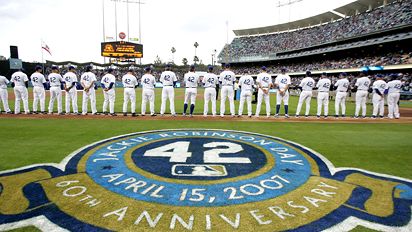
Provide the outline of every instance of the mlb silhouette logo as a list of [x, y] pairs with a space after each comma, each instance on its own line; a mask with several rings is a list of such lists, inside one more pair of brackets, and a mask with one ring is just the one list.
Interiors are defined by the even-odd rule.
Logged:
[[177, 164], [173, 166], [172, 167], [172, 175], [177, 176], [203, 176], [208, 177], [221, 176], [225, 176], [227, 175], [227, 171], [225, 167], [226, 166], [218, 165], [206, 165], [198, 164], [200, 165], [194, 164]]

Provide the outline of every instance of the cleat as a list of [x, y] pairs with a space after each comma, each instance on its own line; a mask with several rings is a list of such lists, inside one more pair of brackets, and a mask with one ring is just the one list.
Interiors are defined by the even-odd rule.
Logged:
[[[127, 113], [123, 113], [123, 116], [127, 116]], [[132, 113], [132, 117], [133, 115], [135, 113]]]
[[[136, 113], [132, 113], [132, 117], [136, 117], [138, 115]], [[126, 115], [127, 117], [127, 114]]]
[[336, 118], [339, 118], [339, 116], [337, 115], [333, 116]]
[[117, 116], [117, 114], [115, 113], [110, 113], [110, 116]]
[[341, 116], [342, 118], [346, 118], [346, 115], [342, 114]]
[[275, 114], [274, 117], [277, 118], [279, 117], [279, 114]]
[[252, 115], [248, 115], [249, 118], [252, 118]]
[[36, 111], [33, 111], [33, 114], [37, 114], [35, 115], [40, 114]]
[[102, 114], [106, 115], [106, 116], [110, 114], [107, 112], [103, 112]]
[[181, 115], [185, 117], [186, 115], [186, 113], [184, 113]]
[[327, 119], [329, 117], [326, 115], [325, 114], [324, 119]]
[[295, 118], [299, 118], [299, 115], [295, 115]]
[[178, 116], [175, 114], [170, 115], [173, 117], [174, 117]]
[[305, 115], [305, 118], [309, 118], [309, 115]]
[[154, 113], [150, 115], [152, 116], [150, 117], [153, 117], [158, 116]]
[[61, 116], [64, 115], [65, 115], [65, 113], [61, 113], [63, 112], [57, 114]]
[[5, 113], [7, 114], [13, 114], [13, 112], [12, 111], [8, 111], [8, 112]]
[[193, 114], [190, 114], [189, 117], [193, 117]]
[[320, 115], [317, 115], [316, 118], [319, 119], [320, 119]]
[[289, 115], [287, 114], [285, 114], [285, 118], [289, 118]]

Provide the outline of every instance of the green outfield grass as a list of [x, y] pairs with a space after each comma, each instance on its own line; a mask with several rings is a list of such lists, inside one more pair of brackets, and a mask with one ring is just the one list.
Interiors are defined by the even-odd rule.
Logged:
[[[185, 88], [179, 88], [175, 90], [175, 107], [177, 113], [183, 113], [184, 94]], [[116, 91], [115, 112], [122, 113], [123, 101], [123, 89], [117, 87]], [[203, 97], [204, 89], [199, 88], [196, 103], [195, 114], [203, 114], [204, 102]], [[295, 115], [296, 109], [298, 102], [298, 97], [291, 95], [289, 103], [289, 115]], [[97, 110], [102, 113], [103, 95], [102, 90], [98, 89], [96, 92]], [[160, 113], [161, 99], [161, 89], [157, 88], [155, 96], [155, 108], [157, 113]], [[346, 115], [350, 116], [354, 115], [355, 105], [352, 99], [348, 99], [347, 104], [347, 110]], [[136, 90], [137, 103], [136, 101], [136, 112], [141, 113], [141, 87]], [[311, 108], [310, 115], [316, 115], [317, 107], [317, 103], [316, 98], [313, 98], [311, 102]], [[14, 94], [12, 88], [9, 91], [9, 103], [11, 110], [14, 110]], [[276, 94], [271, 93], [271, 110], [272, 116], [275, 112]], [[329, 115], [335, 115], [334, 101], [332, 100], [329, 104]], [[79, 111], [81, 111], [82, 99], [82, 92], [78, 91], [78, 103]], [[412, 108], [412, 103], [402, 100], [401, 107]], [[29, 107], [32, 111], [32, 88], [29, 88]], [[46, 112], [49, 104], [49, 92], [46, 90]], [[368, 103], [367, 114], [371, 116], [372, 110], [372, 105]], [[266, 109], [264, 103], [262, 104], [261, 115], [266, 115]], [[220, 94], [217, 104], [217, 113], [219, 114], [220, 110]], [[235, 101], [236, 114], [238, 115], [239, 101]], [[226, 100], [226, 114], [229, 114], [229, 104]], [[63, 93], [63, 112], [65, 109], [65, 96]], [[247, 107], [245, 103], [243, 114], [247, 114]], [[305, 104], [304, 104], [301, 111], [302, 116], [305, 112]], [[170, 113], [169, 107], [169, 103], [167, 103], [166, 113]], [[254, 115], [255, 113], [256, 104], [252, 104]], [[54, 111], [57, 111], [57, 102], [55, 102]], [[209, 114], [211, 114], [211, 103], [209, 103]], [[146, 113], [149, 112], [149, 104], [146, 108]], [[285, 113], [282, 105], [281, 114]], [[90, 102], [88, 108], [90, 112]], [[130, 103], [128, 110], [130, 113]], [[21, 110], [23, 109], [21, 102]], [[352, 96], [353, 99], [354, 94]]]

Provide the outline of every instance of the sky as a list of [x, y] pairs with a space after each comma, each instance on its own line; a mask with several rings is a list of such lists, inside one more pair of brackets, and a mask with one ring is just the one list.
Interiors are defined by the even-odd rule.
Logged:
[[[158, 55], [163, 62], [173, 61], [180, 65], [183, 58], [187, 58], [192, 64], [195, 53], [194, 43], [198, 42], [199, 46], [196, 50], [196, 54], [204, 64], [210, 64], [212, 60], [212, 54], [215, 49], [220, 52], [227, 40], [231, 41], [235, 36], [233, 30], [273, 25], [309, 17], [344, 5], [354, 0], [303, 0], [290, 6], [278, 7], [279, 0], [257, 0], [253, 1], [239, 0], [141, 0], [141, 31], [141, 38], [139, 38], [139, 18], [138, 4], [129, 3], [129, 31], [127, 25], [127, 7], [126, 0], [120, 0], [116, 3], [117, 13], [117, 33], [124, 32], [131, 38], [138, 38], [144, 47], [144, 53], [143, 64], [152, 63]], [[19, 58], [29, 62], [42, 62], [41, 41], [45, 42], [49, 47], [52, 55], [43, 52], [43, 60], [86, 62], [92, 61], [101, 63], [105, 62], [100, 53], [100, 44], [106, 36], [116, 38], [115, 21], [115, 2], [110, 0], [0, 0], [0, 56], [10, 57], [9, 45], [19, 46]], [[172, 57], [171, 48], [176, 48], [176, 53]], [[105, 7], [103, 16], [103, 2]], [[281, 0], [282, 3], [290, 0]], [[137, 2], [139, 0], [128, 0]]]

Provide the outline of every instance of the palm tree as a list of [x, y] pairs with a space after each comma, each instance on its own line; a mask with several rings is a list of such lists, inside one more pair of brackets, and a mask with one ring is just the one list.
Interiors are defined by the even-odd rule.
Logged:
[[172, 63], [174, 63], [174, 54], [176, 51], [175, 47], [173, 47], [171, 48], [172, 56]]
[[[198, 46], [199, 46], [198, 42], [196, 42], [194, 43], [195, 51], [195, 58], [197, 58], [197, 56], [196, 51]], [[195, 63], [196, 65], [196, 60]]]
[[182, 62], [186, 67], [188, 63], [188, 62], [187, 58], [184, 58], [183, 57]]
[[199, 60], [199, 59], [196, 55], [194, 58], [194, 62], [195, 64], [200, 61]]

